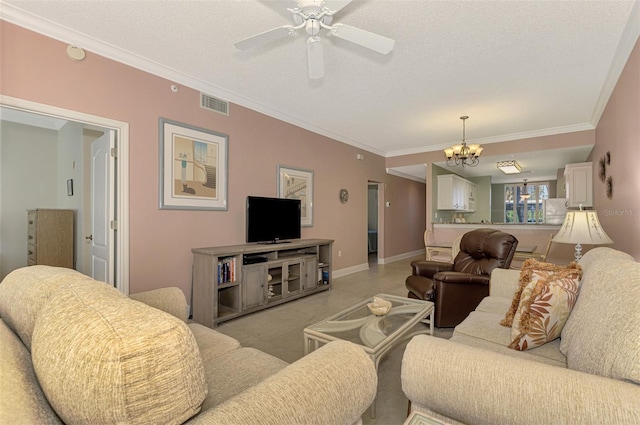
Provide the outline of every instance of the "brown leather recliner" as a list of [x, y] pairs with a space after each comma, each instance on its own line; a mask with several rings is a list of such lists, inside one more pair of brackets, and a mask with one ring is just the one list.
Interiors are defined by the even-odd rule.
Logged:
[[470, 312], [474, 310], [483, 298], [489, 295], [489, 284], [491, 271], [496, 268], [509, 268], [517, 247], [518, 241], [513, 235], [489, 228], [483, 228], [474, 230], [465, 234], [460, 241], [460, 251], [452, 263], [419, 260], [411, 263], [413, 271], [411, 276], [406, 279], [406, 286], [409, 292], [407, 297], [432, 301], [435, 305], [435, 327], [454, 327], [464, 320]]

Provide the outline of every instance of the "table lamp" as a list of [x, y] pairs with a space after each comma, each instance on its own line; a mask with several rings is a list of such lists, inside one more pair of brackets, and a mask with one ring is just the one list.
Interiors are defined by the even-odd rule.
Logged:
[[596, 210], [581, 210], [577, 211], [567, 211], [564, 222], [560, 230], [553, 239], [553, 242], [575, 244], [575, 258], [577, 262], [582, 256], [582, 244], [590, 244], [594, 245], [605, 244], [611, 244], [613, 242], [604, 231], [599, 221]]

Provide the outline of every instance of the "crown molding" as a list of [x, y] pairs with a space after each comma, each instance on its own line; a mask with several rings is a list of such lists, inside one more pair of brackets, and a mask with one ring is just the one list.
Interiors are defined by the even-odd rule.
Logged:
[[[437, 151], [452, 145], [447, 144], [386, 152], [345, 137], [255, 101], [239, 94], [209, 83], [153, 61], [142, 58], [138, 55], [40, 17], [25, 11], [11, 4], [0, 0], [0, 19], [62, 42], [76, 45], [101, 56], [193, 89], [228, 101], [323, 136], [386, 158]], [[594, 110], [590, 124], [586, 123], [489, 137], [481, 139], [466, 140], [469, 143], [487, 144], [595, 129], [600, 118], [632, 50], [640, 35], [640, 1], [635, 1], [628, 21], [618, 46], [610, 69]]]
[[[513, 133], [502, 135], [466, 140], [466, 144], [488, 144], [540, 137], [551, 136], [560, 134], [564, 134], [582, 131], [594, 130], [596, 128], [590, 123], [583, 123], [574, 125], [554, 127], [550, 128], [517, 133]], [[456, 141], [446, 144], [441, 144], [433, 146], [387, 152], [387, 158], [392, 157], [431, 152], [442, 150], [449, 147], [453, 144], [460, 143]]]
[[597, 101], [592, 115], [591, 122], [595, 129], [611, 96], [628, 60], [635, 45], [640, 38], [640, 1], [634, 1], [630, 15], [619, 42], [599, 97]]
[[383, 157], [385, 156], [386, 152], [344, 137], [324, 128], [318, 127], [306, 121], [291, 116], [279, 110], [267, 106], [231, 91], [222, 88], [153, 61], [143, 58], [138, 55], [104, 42], [98, 39], [47, 20], [25, 11], [13, 5], [0, 0], [0, 19], [62, 42], [73, 44], [91, 52], [123, 64], [182, 85], [225, 100], [329, 138], [352, 146]]
[[421, 178], [414, 175], [404, 173], [393, 168], [386, 168], [386, 172], [391, 175], [395, 175], [395, 176], [411, 180], [422, 183], [426, 183], [426, 179], [425, 178]]

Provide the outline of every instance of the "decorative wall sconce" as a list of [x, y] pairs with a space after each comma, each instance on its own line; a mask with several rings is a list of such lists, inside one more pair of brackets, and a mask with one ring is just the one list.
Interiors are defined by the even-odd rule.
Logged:
[[611, 160], [611, 155], [608, 150], [605, 155], [599, 160], [598, 165], [598, 175], [600, 179], [606, 186], [606, 194], [607, 198], [612, 199], [613, 190], [612, 187], [612, 178], [610, 174], [607, 178], [607, 170], [610, 166]]

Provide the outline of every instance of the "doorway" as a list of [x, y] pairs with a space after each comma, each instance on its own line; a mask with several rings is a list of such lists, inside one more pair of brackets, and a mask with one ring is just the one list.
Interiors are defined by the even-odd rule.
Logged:
[[[129, 292], [128, 228], [128, 124], [104, 118], [0, 95], [0, 105], [4, 111], [19, 112], [37, 120], [55, 120], [65, 134], [60, 138], [65, 140], [65, 146], [54, 153], [55, 162], [75, 171], [72, 179], [68, 179], [64, 192], [57, 200], [47, 199], [48, 207], [67, 208], [76, 210], [75, 251], [75, 269], [112, 285], [125, 294]], [[106, 165], [111, 174], [102, 176], [106, 194], [101, 199], [111, 199], [110, 205], [104, 203], [93, 212], [90, 206], [93, 202], [92, 174], [96, 171], [87, 157], [87, 146], [90, 153], [92, 143], [105, 134], [112, 144], [107, 147], [108, 158]], [[93, 245], [94, 234], [86, 230], [89, 222], [94, 230], [97, 224], [112, 242], [101, 255], [107, 259], [100, 274], [87, 268], [87, 256], [91, 257], [91, 252], [84, 249], [85, 245]], [[3, 253], [3, 262], [6, 253], [13, 248], [4, 231], [9, 227], [20, 228], [20, 217], [4, 214], [9, 201], [3, 192], [0, 208], [3, 212], [0, 222], [0, 229], [3, 235], [0, 247]], [[80, 135], [78, 144], [66, 142], [76, 136], [78, 130]], [[4, 187], [9, 183], [5, 171], [0, 183]], [[12, 264], [3, 264], [1, 272], [4, 277], [10, 270], [4, 270]], [[26, 256], [25, 251], [18, 247], [18, 256]], [[5, 162], [9, 159], [5, 156], [1, 161]], [[68, 180], [73, 180], [70, 186]], [[87, 203], [88, 197], [92, 202]], [[70, 192], [67, 187], [73, 188]]]
[[380, 224], [380, 220], [381, 218], [379, 212], [380, 207], [379, 202], [379, 184], [376, 182], [368, 182], [367, 211], [367, 239], [368, 263], [370, 268], [377, 265], [379, 261]]

